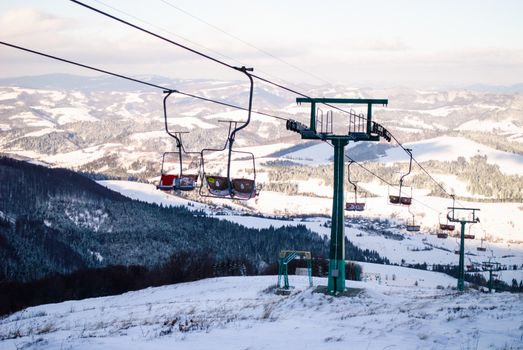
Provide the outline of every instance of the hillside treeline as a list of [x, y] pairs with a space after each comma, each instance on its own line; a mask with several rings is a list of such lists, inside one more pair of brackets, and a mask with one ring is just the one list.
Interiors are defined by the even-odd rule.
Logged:
[[[434, 177], [439, 174], [446, 175], [454, 175], [460, 180], [467, 184], [467, 190], [476, 195], [490, 197], [497, 201], [523, 201], [523, 176], [517, 175], [508, 175], [501, 172], [499, 166], [487, 163], [488, 157], [477, 155], [467, 161], [464, 157], [460, 157], [456, 160], [450, 161], [433, 160], [421, 163]], [[295, 194], [297, 188], [292, 185], [295, 180], [321, 179], [326, 186], [333, 186], [332, 177], [333, 170], [332, 166], [282, 166], [274, 165], [269, 170], [269, 181], [278, 184], [276, 188], [281, 191], [290, 195]], [[409, 165], [396, 163], [389, 165], [371, 162], [363, 164], [366, 168], [390, 183], [398, 185], [400, 176], [406, 173]], [[438, 185], [414, 164], [411, 175], [405, 178], [404, 185], [416, 189], [429, 189], [432, 195], [447, 196]], [[371, 182], [377, 180], [376, 176], [355, 164], [351, 169], [351, 179], [360, 182]], [[448, 192], [452, 192], [452, 188], [445, 186]], [[348, 186], [347, 191], [352, 190]]]

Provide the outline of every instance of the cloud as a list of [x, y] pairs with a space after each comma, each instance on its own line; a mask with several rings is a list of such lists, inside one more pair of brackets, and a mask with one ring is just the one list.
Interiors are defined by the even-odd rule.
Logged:
[[24, 8], [21, 8], [8, 11], [0, 17], [0, 28], [2, 28], [2, 35], [5, 37], [12, 37], [30, 35], [37, 33], [47, 32], [65, 29], [66, 28], [72, 25], [72, 21], [32, 9]]

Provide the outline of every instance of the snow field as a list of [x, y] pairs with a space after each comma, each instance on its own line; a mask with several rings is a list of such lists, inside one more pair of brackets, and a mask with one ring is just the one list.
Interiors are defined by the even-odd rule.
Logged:
[[[501, 171], [507, 174], [515, 174], [519, 175], [523, 174], [523, 156], [497, 150], [462, 137], [441, 136], [436, 138], [412, 143], [405, 144], [404, 146], [412, 149], [413, 156], [420, 162], [431, 160], [446, 160], [448, 161], [455, 160], [460, 156], [468, 159], [476, 155], [487, 155], [487, 163], [499, 165]], [[380, 162], [407, 162], [408, 158], [403, 149], [396, 147], [386, 150], [387, 155], [379, 159]]]
[[[451, 289], [415, 286], [394, 286], [369, 282], [346, 281], [348, 287], [362, 289], [357, 295], [350, 297], [334, 297], [312, 291], [305, 276], [290, 276], [290, 283], [295, 287], [290, 296], [276, 296], [271, 288], [277, 281], [276, 275], [255, 277], [225, 277], [141, 290], [120, 295], [32, 307], [0, 320], [0, 349], [55, 349], [71, 348], [78, 349], [168, 349], [177, 348], [190, 350], [203, 349], [344, 349], [382, 349], [387, 348], [410, 349], [477, 349], [521, 349], [520, 338], [523, 334], [523, 306], [521, 296], [507, 293], [483, 294], [473, 291], [458, 293]], [[400, 272], [378, 265], [379, 272], [398, 273], [398, 281], [401, 277]], [[326, 284], [326, 278], [314, 278], [314, 284]], [[409, 273], [423, 279], [417, 269]], [[367, 263], [363, 269], [373, 269]]]

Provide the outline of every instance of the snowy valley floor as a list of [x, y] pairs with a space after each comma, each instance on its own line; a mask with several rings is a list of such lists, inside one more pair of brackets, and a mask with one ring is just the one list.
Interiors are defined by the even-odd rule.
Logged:
[[[505, 293], [485, 294], [474, 291], [458, 293], [447, 285], [454, 285], [455, 280], [445, 275], [396, 267], [390, 271], [382, 265], [365, 264], [364, 269], [374, 271], [373, 276], [381, 273], [381, 281], [347, 282], [347, 287], [363, 289], [358, 295], [353, 297], [335, 297], [313, 292], [304, 276], [290, 276], [291, 284], [296, 286], [290, 296], [278, 296], [269, 288], [276, 283], [276, 276], [215, 278], [194, 282], [147, 289], [120, 295], [32, 307], [0, 320], [0, 349], [239, 349], [523, 349], [523, 295]], [[315, 285], [326, 285], [326, 278], [314, 278]], [[413, 285], [414, 280], [419, 281], [418, 286]]]

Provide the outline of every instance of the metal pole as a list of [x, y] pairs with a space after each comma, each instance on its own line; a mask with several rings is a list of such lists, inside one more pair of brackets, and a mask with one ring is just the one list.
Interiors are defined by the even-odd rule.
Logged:
[[489, 284], [488, 282], [489, 293], [493, 292], [492, 291], [492, 272], [493, 272], [492, 268], [490, 269], [489, 270]]
[[457, 288], [460, 292], [464, 290], [464, 238], [466, 221], [460, 221], [461, 227], [460, 251], [459, 263], [458, 280]]
[[345, 289], [345, 244], [344, 221], [344, 162], [345, 158], [344, 149], [349, 141], [342, 139], [333, 139], [332, 141], [334, 148], [334, 183], [331, 233], [331, 240], [329, 258], [329, 266], [328, 289], [329, 293], [343, 292]]

